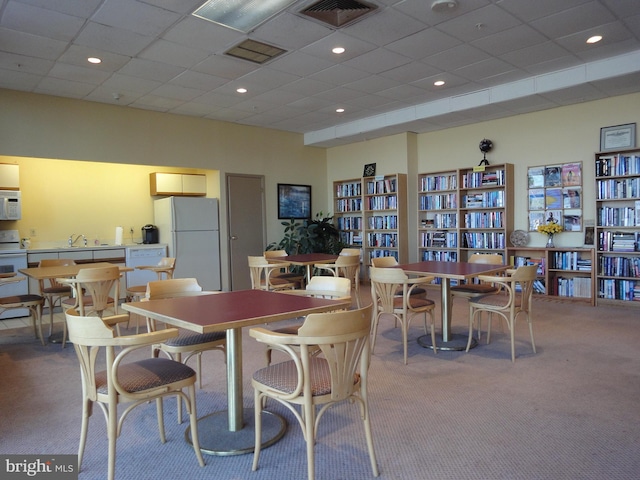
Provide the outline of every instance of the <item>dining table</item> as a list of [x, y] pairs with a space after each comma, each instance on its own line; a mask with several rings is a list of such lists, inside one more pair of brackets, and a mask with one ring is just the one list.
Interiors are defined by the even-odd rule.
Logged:
[[[200, 333], [226, 331], [227, 410], [213, 413], [198, 419], [198, 433], [202, 453], [214, 455], [235, 455], [253, 452], [255, 443], [254, 417], [255, 408], [244, 409], [243, 398], [242, 351], [242, 328], [270, 323], [350, 306], [350, 299], [334, 300], [292, 295], [279, 292], [254, 289], [225, 292], [209, 292], [211, 294], [125, 303], [121, 306], [125, 310], [176, 327]], [[266, 448], [279, 440], [286, 430], [286, 423], [281, 416], [262, 410], [262, 446]], [[188, 427], [185, 437], [190, 441]]]
[[297, 254], [278, 257], [269, 257], [267, 260], [275, 262], [284, 262], [298, 266], [304, 266], [306, 269], [306, 282], [309, 283], [312, 275], [312, 267], [314, 264], [327, 263], [334, 263], [340, 255], [321, 253], [307, 253], [305, 254]]
[[[468, 281], [480, 275], [489, 275], [504, 272], [512, 266], [450, 261], [422, 261], [417, 263], [401, 264], [395, 268], [401, 268], [406, 274], [421, 276], [433, 276], [441, 279], [441, 338], [438, 342], [437, 349], [444, 350], [462, 351], [467, 348], [468, 337], [464, 335], [453, 334], [451, 330], [451, 316], [453, 299], [450, 290], [451, 280]], [[418, 343], [425, 348], [433, 348], [430, 335], [425, 335], [418, 338]], [[475, 347], [477, 343], [474, 338], [470, 348]]]

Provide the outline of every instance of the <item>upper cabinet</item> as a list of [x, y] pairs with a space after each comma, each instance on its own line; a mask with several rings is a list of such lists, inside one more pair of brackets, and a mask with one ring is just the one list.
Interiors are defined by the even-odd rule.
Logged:
[[20, 190], [19, 179], [19, 166], [16, 164], [0, 164], [0, 190]]
[[157, 195], [182, 196], [206, 196], [206, 175], [202, 174], [161, 173], [157, 172], [150, 174], [150, 195]]

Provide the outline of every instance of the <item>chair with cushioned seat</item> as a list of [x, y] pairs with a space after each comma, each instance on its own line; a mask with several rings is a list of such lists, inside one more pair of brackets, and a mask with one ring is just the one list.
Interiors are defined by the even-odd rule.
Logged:
[[[21, 294], [17, 295], [0, 297], [0, 314], [7, 310], [18, 309], [27, 309], [32, 319], [33, 328], [35, 337], [40, 339], [42, 345], [45, 345], [42, 329], [42, 310], [45, 300], [42, 296], [34, 294]], [[0, 287], [4, 285], [25, 281], [27, 277], [19, 277], [12, 273], [10, 276], [0, 277]]]
[[[199, 444], [195, 390], [196, 374], [194, 370], [179, 362], [164, 358], [147, 358], [130, 362], [129, 353], [165, 341], [178, 334], [177, 329], [167, 329], [161, 331], [121, 337], [117, 335], [114, 329], [98, 316], [81, 316], [75, 309], [69, 309], [65, 313], [69, 334], [69, 339], [73, 344], [81, 367], [82, 391], [82, 417], [78, 456], [78, 472], [81, 468], [87, 438], [89, 418], [92, 414], [94, 403], [100, 407], [106, 420], [108, 443], [107, 455], [108, 459], [107, 480], [114, 480], [116, 460], [116, 442], [122, 430], [122, 424], [128, 413], [135, 407], [148, 404], [152, 400], [156, 401], [157, 419], [161, 443], [166, 443], [163, 415], [163, 397], [174, 396], [186, 403], [190, 418], [191, 439], [196, 457], [200, 466], [205, 466]], [[97, 364], [106, 364], [106, 370], [98, 371]], [[122, 404], [127, 404], [118, 416], [118, 406]], [[127, 321], [122, 316], [119, 321]], [[127, 448], [136, 448], [133, 444]]]
[[[225, 356], [226, 348], [226, 332], [214, 332], [201, 334], [185, 330], [179, 330], [179, 334], [162, 343], [153, 346], [153, 355], [157, 357], [160, 350], [170, 358], [186, 364], [191, 357], [196, 355], [197, 364], [196, 369], [199, 386], [202, 389], [202, 366], [201, 356], [204, 351], [214, 350], [221, 351]], [[145, 298], [151, 300], [181, 297], [195, 295], [209, 294], [211, 292], [202, 292], [202, 288], [195, 278], [181, 278], [148, 282]], [[148, 331], [155, 331], [157, 325], [153, 320], [147, 319]], [[181, 402], [178, 402], [178, 423], [182, 422]]]
[[[262, 409], [266, 398], [273, 398], [291, 411], [301, 427], [306, 444], [308, 479], [315, 480], [315, 465], [314, 445], [318, 439], [318, 425], [324, 414], [331, 415], [331, 406], [345, 401], [358, 404], [364, 428], [366, 442], [374, 477], [379, 475], [375, 454], [371, 429], [368, 396], [368, 373], [370, 361], [370, 335], [372, 306], [360, 309], [308, 315], [304, 323], [295, 335], [280, 334], [263, 328], [251, 328], [249, 335], [272, 349], [278, 349], [287, 355], [290, 360], [263, 368], [254, 373], [252, 380], [256, 410], [255, 421], [255, 445], [252, 469], [257, 470], [261, 452]], [[337, 473], [345, 468], [336, 464], [334, 478], [349, 477]], [[279, 459], [274, 456], [271, 464], [278, 464]], [[350, 469], [350, 478], [354, 478], [354, 471]], [[314, 354], [319, 348], [321, 355]], [[268, 451], [277, 450], [276, 445]], [[339, 420], [344, 415], [336, 414]]]
[[424, 314], [424, 330], [427, 335], [427, 313], [430, 319], [430, 331], [434, 354], [437, 353], [435, 333], [435, 325], [433, 311], [435, 307], [434, 301], [418, 295], [411, 295], [412, 289], [432, 282], [434, 277], [427, 277], [409, 278], [400, 268], [384, 268], [370, 267], [371, 292], [374, 306], [372, 337], [372, 353], [374, 349], [380, 317], [386, 314], [394, 317], [395, 321], [400, 323], [404, 354], [404, 364], [407, 364], [408, 332], [412, 317], [416, 314]]

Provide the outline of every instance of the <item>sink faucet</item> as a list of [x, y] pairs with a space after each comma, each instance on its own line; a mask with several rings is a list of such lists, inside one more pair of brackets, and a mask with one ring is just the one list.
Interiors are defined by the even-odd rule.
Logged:
[[75, 239], [73, 238], [74, 234], [69, 235], [68, 244], [69, 247], [73, 247], [76, 242], [81, 238], [83, 239], [84, 247], [88, 246], [87, 245], [87, 240], [85, 236], [86, 235], [81, 234], [77, 235]]

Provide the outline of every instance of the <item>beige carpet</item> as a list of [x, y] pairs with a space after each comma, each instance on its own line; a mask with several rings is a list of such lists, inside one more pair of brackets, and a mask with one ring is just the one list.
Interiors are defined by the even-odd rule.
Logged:
[[[534, 329], [538, 353], [531, 353], [526, 324], [519, 324], [516, 331], [516, 363], [511, 364], [508, 336], [496, 328], [490, 345], [481, 344], [470, 352], [433, 352], [417, 345], [415, 339], [423, 333], [417, 320], [410, 330], [409, 365], [403, 365], [399, 330], [389, 322], [382, 323], [372, 363], [370, 392], [375, 443], [382, 479], [638, 479], [640, 462], [640, 311], [628, 308], [599, 308], [567, 303], [536, 301]], [[0, 333], [0, 412], [0, 453], [76, 454], [79, 430], [80, 398], [79, 371], [73, 348], [61, 349], [59, 345], [40, 346], [26, 329]], [[184, 425], [176, 425], [174, 400], [166, 402], [167, 443], [162, 445], [158, 438], [153, 405], [138, 408], [128, 417], [118, 444], [117, 479], [299, 479], [306, 478], [306, 462], [302, 433], [283, 409], [274, 404], [272, 408], [290, 420], [287, 434], [279, 443], [263, 451], [259, 471], [251, 472], [251, 455], [224, 457], [205, 456], [207, 466], [199, 468], [192, 450], [183, 440]], [[371, 478], [362, 429], [355, 405], [342, 405], [329, 412], [323, 419], [316, 449], [317, 478], [326, 480]], [[199, 416], [226, 408], [225, 366], [219, 353], [206, 352], [204, 388], [198, 395]], [[106, 475], [106, 444], [104, 420], [97, 409], [91, 421], [81, 480], [103, 479]], [[253, 405], [250, 373], [264, 365], [264, 352], [244, 331], [244, 405]], [[466, 305], [457, 299], [454, 309], [454, 332], [464, 332]]]

